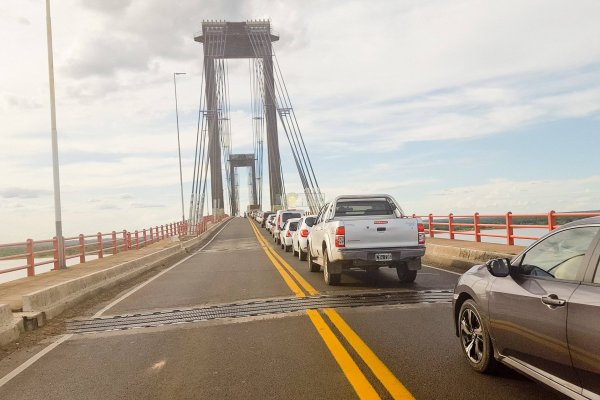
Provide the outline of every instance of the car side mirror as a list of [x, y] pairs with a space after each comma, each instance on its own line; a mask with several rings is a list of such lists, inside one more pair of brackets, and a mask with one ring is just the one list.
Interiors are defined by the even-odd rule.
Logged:
[[488, 270], [493, 276], [498, 277], [507, 277], [510, 273], [510, 260], [506, 258], [500, 258], [498, 259], [493, 259], [486, 262], [486, 266]]

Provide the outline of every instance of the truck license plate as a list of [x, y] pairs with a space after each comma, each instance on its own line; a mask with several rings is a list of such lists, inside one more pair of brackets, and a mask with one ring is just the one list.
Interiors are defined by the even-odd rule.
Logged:
[[387, 261], [392, 261], [392, 254], [390, 253], [376, 253], [375, 256], [375, 261], [382, 261], [380, 262]]

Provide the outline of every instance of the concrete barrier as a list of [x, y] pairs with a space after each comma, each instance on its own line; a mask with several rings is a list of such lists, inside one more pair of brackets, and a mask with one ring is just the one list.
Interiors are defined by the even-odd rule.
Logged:
[[23, 323], [22, 319], [13, 316], [10, 306], [7, 304], [0, 304], [0, 346], [11, 342], [15, 340], [19, 337], [21, 331], [23, 331]]
[[513, 258], [515, 254], [510, 254], [478, 249], [428, 243], [426, 245], [426, 253], [422, 260], [424, 264], [426, 264], [451, 270], [457, 272], [464, 272], [475, 265], [482, 264], [491, 259], [500, 258]]

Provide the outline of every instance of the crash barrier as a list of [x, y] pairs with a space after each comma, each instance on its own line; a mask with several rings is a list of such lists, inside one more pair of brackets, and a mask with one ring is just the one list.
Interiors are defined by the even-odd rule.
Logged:
[[[205, 232], [209, 223], [219, 222], [228, 215], [212, 216], [206, 216], [198, 223], [191, 224], [187, 221], [174, 222], [133, 231], [124, 230], [107, 233], [85, 234], [63, 238], [63, 247], [66, 260], [79, 258], [79, 263], [85, 263], [88, 257], [94, 256], [98, 259], [121, 252], [143, 248], [159, 241], [175, 237], [192, 236], [198, 236]], [[27, 269], [27, 276], [36, 276], [36, 267], [52, 264], [55, 270], [60, 269], [59, 256], [59, 240], [55, 237], [51, 239], [35, 240], [31, 239], [21, 242], [0, 244], [0, 261], [15, 260], [17, 264], [0, 270], [0, 274]]]
[[[515, 239], [536, 240], [542, 237], [537, 235], [529, 235], [515, 234], [515, 229], [532, 228], [544, 229], [549, 232], [567, 222], [578, 219], [595, 216], [600, 216], [600, 212], [561, 213], [553, 211], [542, 214], [514, 214], [510, 212], [503, 214], [483, 214], [475, 213], [471, 215], [456, 215], [452, 213], [445, 215], [413, 215], [413, 217], [422, 218], [426, 232], [432, 239], [437, 234], [444, 234], [445, 238], [455, 239], [455, 235], [463, 235], [472, 236], [476, 242], [480, 242], [484, 237], [504, 238], [507, 245], [515, 245]], [[485, 232], [489, 230], [494, 230], [494, 232]], [[496, 230], [502, 230], [501, 234]]]

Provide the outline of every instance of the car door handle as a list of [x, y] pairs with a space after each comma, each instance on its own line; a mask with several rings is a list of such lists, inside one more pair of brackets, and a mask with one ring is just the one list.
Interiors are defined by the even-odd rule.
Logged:
[[553, 294], [550, 295], [546, 297], [542, 297], [542, 302], [547, 305], [552, 306], [558, 307], [559, 306], [564, 306], [566, 303], [566, 301], [562, 299], [559, 299], [557, 295]]

